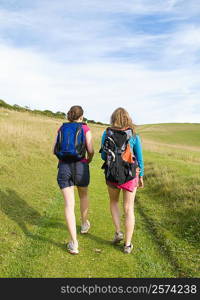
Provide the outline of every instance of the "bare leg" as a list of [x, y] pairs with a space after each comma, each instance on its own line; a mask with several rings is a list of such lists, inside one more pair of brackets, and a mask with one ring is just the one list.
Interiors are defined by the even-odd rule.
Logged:
[[62, 189], [62, 191], [65, 203], [65, 216], [67, 225], [70, 235], [71, 239], [74, 244], [75, 247], [78, 247], [77, 235], [76, 228], [76, 221], [74, 209], [75, 207], [75, 206], [74, 187], [75, 186], [70, 186], [72, 187], [69, 187]]
[[88, 198], [88, 187], [77, 187], [79, 195], [80, 201], [80, 208], [81, 214], [82, 224], [85, 224], [87, 220], [88, 216], [89, 201]]
[[110, 199], [110, 209], [113, 221], [115, 228], [115, 230], [118, 234], [120, 231], [120, 211], [118, 203], [119, 201], [120, 190], [119, 189], [111, 188], [109, 185], [108, 187], [108, 191]]
[[131, 244], [132, 237], [134, 229], [135, 222], [134, 209], [134, 201], [136, 193], [137, 188], [135, 188], [133, 192], [125, 191], [123, 191], [123, 202], [124, 206], [125, 222], [125, 245], [128, 246]]

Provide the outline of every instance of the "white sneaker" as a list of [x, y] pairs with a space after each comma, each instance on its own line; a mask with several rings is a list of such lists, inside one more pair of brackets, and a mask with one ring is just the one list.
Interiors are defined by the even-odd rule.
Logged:
[[82, 223], [81, 230], [81, 234], [85, 234], [89, 231], [90, 227], [90, 223], [88, 219], [83, 225]]
[[123, 233], [121, 232], [117, 232], [119, 233], [115, 232], [114, 239], [113, 240], [113, 244], [117, 244], [120, 243], [123, 239]]
[[132, 252], [133, 248], [133, 244], [128, 245], [130, 246], [125, 246], [124, 244], [124, 253], [129, 254]]
[[67, 245], [67, 249], [70, 254], [79, 254], [79, 252], [78, 247], [75, 247], [73, 242], [71, 240]]

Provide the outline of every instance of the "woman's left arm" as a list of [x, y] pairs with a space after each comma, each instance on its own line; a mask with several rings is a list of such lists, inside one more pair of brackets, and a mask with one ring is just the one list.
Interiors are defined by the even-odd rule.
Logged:
[[106, 154], [102, 149], [106, 136], [106, 131], [104, 131], [102, 136], [101, 143], [101, 148], [99, 152], [101, 153], [101, 159], [105, 161], [106, 159], [107, 154], [106, 156]]
[[138, 163], [139, 169], [140, 167], [139, 180], [139, 187], [144, 187], [143, 179], [144, 171], [144, 163], [143, 159], [142, 146], [141, 141], [139, 136], [137, 134], [136, 139], [136, 140], [133, 148], [134, 152], [135, 155]]
[[91, 130], [87, 131], [86, 136], [86, 141], [87, 157], [88, 162], [89, 164], [92, 160], [94, 155], [94, 149], [93, 144], [91, 131], [89, 131]]

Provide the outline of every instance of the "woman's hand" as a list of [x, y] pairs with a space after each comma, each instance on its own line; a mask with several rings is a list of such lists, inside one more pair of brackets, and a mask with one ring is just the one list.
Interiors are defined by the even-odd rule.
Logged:
[[86, 159], [88, 164], [90, 164], [92, 161], [93, 157], [89, 158]]
[[144, 188], [144, 186], [143, 177], [141, 177], [143, 176], [139, 177], [138, 188]]

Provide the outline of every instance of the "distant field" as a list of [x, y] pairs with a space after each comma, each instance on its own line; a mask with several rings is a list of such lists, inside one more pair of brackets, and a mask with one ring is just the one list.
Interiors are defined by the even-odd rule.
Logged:
[[[130, 255], [123, 255], [121, 246], [112, 246], [110, 242], [113, 236], [114, 231], [110, 216], [108, 198], [101, 166], [102, 162], [98, 152], [100, 145], [100, 138], [104, 130], [103, 126], [91, 126], [95, 142], [96, 155], [90, 167], [91, 171], [90, 200], [90, 220], [92, 225], [90, 233], [85, 236], [78, 235], [80, 246], [80, 254], [75, 257], [68, 254], [66, 250], [66, 242], [68, 238], [64, 218], [62, 198], [56, 182], [57, 160], [52, 154], [52, 144], [61, 121], [41, 116], [34, 116], [25, 112], [18, 112], [0, 109], [0, 146], [1, 150], [0, 159], [0, 239], [1, 243], [0, 256], [0, 277], [173, 277], [200, 277], [200, 225], [200, 208], [199, 204], [200, 194], [200, 124], [160, 124], [139, 126], [138, 130], [143, 144], [145, 164], [145, 186], [144, 190], [138, 190], [135, 208], [136, 218], [136, 226], [134, 236], [134, 252]], [[80, 229], [80, 221], [79, 204], [77, 199], [76, 211], [78, 231]]]
[[140, 131], [143, 137], [147, 140], [151, 140], [162, 143], [168, 144], [172, 144], [180, 146], [180, 145], [184, 146], [195, 147], [199, 152], [200, 142], [200, 123], [198, 124], [182, 123], [169, 123], [171, 124], [165, 123], [167, 124], [159, 124], [147, 125], [141, 126]]

